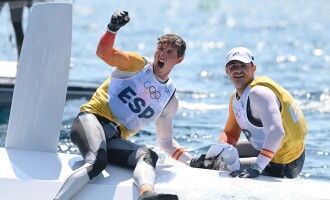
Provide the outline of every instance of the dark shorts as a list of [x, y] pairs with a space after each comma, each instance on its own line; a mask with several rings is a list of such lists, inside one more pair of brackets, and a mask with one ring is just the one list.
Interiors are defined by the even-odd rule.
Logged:
[[295, 160], [287, 164], [279, 164], [271, 162], [270, 162], [264, 170], [265, 174], [271, 176], [278, 177], [295, 178], [299, 175], [302, 170], [304, 164], [305, 156], [305, 149], [300, 156]]
[[[279, 164], [271, 162], [268, 164], [262, 173], [264, 175], [277, 177], [281, 177], [294, 178], [298, 176], [302, 170], [304, 164], [305, 156], [305, 151], [303, 151], [301, 155], [295, 160], [287, 164]], [[254, 148], [249, 142], [248, 140], [240, 140], [237, 144], [236, 148], [237, 148], [239, 155], [241, 163], [241, 168], [245, 168], [249, 167], [252, 163], [255, 163], [257, 158], [260, 153], [260, 152], [255, 149]], [[246, 159], [243, 162], [242, 159]]]

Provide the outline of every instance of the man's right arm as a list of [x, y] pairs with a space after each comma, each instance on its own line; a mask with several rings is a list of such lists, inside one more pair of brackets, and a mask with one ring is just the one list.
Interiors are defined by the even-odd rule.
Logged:
[[145, 65], [145, 60], [139, 55], [133, 52], [123, 52], [117, 49], [113, 48], [115, 38], [116, 34], [107, 31], [101, 38], [98, 45], [96, 53], [101, 59], [109, 65], [115, 67], [120, 70], [122, 71], [126, 71], [135, 72], [140, 71]]
[[232, 95], [230, 100], [229, 107], [229, 115], [225, 125], [225, 127], [224, 129], [220, 135], [218, 142], [218, 143], [223, 142], [229, 143], [230, 144], [234, 146], [236, 146], [237, 143], [240, 136], [241, 130], [236, 120], [233, 110], [232, 104], [234, 96]]
[[122, 27], [126, 25], [130, 20], [130, 18], [127, 11], [116, 11], [112, 16], [110, 22], [107, 27], [107, 31], [101, 38], [98, 45], [96, 53], [101, 59], [111, 66], [117, 67], [119, 70], [124, 71], [135, 72], [139, 71], [143, 68], [145, 64], [145, 60], [139, 55], [135, 53], [131, 52], [123, 52], [114, 48], [113, 47], [117, 31]]

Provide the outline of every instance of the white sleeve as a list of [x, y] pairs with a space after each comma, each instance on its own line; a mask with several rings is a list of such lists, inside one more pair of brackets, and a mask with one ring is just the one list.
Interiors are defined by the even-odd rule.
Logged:
[[185, 151], [184, 150], [173, 137], [173, 119], [178, 109], [178, 106], [179, 102], [176, 96], [174, 94], [173, 96], [169, 102], [160, 116], [157, 120], [156, 125], [157, 137], [157, 141], [161, 149], [173, 158], [182, 162], [187, 165], [188, 165], [190, 161], [192, 158], [190, 154]]
[[[249, 96], [250, 100], [250, 105], [253, 117], [260, 119], [262, 123], [264, 128], [265, 138], [261, 152], [257, 159], [256, 163], [263, 169], [264, 169], [273, 157], [278, 149], [285, 134], [283, 126], [282, 121], [280, 110], [280, 103], [277, 97], [274, 92], [270, 89], [264, 86], [256, 86], [251, 89]], [[272, 154], [263, 154], [263, 150], [265, 152], [272, 152]]]

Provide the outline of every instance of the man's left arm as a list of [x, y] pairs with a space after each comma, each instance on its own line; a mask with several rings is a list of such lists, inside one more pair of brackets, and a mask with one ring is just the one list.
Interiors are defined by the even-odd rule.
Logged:
[[181, 147], [179, 143], [173, 138], [173, 119], [178, 109], [178, 106], [179, 102], [176, 96], [174, 94], [173, 96], [169, 102], [160, 116], [157, 120], [156, 125], [157, 137], [157, 141], [161, 149], [174, 159], [178, 160], [187, 165], [189, 165], [190, 161], [191, 161], [192, 157], [189, 153], [185, 151], [183, 147]]
[[280, 145], [285, 134], [283, 126], [282, 121], [280, 110], [280, 103], [277, 97], [273, 91], [266, 87], [262, 86], [254, 86], [249, 95], [250, 100], [250, 104], [253, 116], [258, 116], [262, 122], [265, 134], [265, 139], [263, 143], [263, 146], [257, 159], [255, 163], [249, 168], [245, 170], [239, 174], [234, 174], [234, 175], [247, 178], [252, 178], [257, 177], [261, 173], [271, 160], [274, 156]]
[[273, 91], [266, 87], [262, 86], [255, 86], [251, 92], [249, 96], [251, 101], [251, 110], [255, 110], [259, 116], [262, 122], [264, 129], [265, 134], [265, 138], [262, 149], [258, 157], [256, 162], [260, 168], [264, 169], [268, 164], [274, 156], [280, 145], [285, 134], [283, 126], [282, 119], [280, 111], [280, 103], [277, 97]]

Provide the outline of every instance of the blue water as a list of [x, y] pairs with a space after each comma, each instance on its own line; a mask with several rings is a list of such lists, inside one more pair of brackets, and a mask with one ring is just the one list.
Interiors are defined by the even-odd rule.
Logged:
[[[306, 159], [301, 178], [330, 181], [330, 161], [329, 157], [330, 147], [330, 79], [330, 24], [329, 17], [330, 3], [326, 0], [297, 0], [285, 1], [233, 0], [229, 1], [213, 0], [169, 0], [165, 1], [145, 0], [136, 1], [122, 0], [76, 0], [73, 5], [73, 24], [72, 63], [73, 67], [70, 71], [70, 79], [101, 83], [112, 70], [95, 55], [97, 44], [113, 12], [117, 10], [128, 10], [131, 17], [130, 23], [119, 31], [114, 46], [125, 51], [133, 51], [152, 58], [158, 36], [168, 32], [176, 32], [184, 37], [188, 46], [185, 60], [173, 70], [171, 77], [176, 81], [178, 93], [181, 103], [174, 122], [174, 134], [179, 143], [194, 155], [199, 155], [206, 152], [210, 145], [216, 143], [225, 123], [228, 114], [227, 105], [230, 93], [234, 89], [224, 70], [224, 54], [234, 46], [243, 46], [250, 48], [254, 53], [257, 69], [256, 76], [266, 75], [278, 82], [290, 92], [301, 104], [308, 123], [308, 134], [306, 138]], [[70, 127], [81, 106], [87, 99], [66, 101], [59, 147], [58, 152], [78, 153], [77, 148], [70, 143], [69, 134]], [[9, 40], [12, 32], [7, 5], [0, 14], [0, 60], [16, 60], [16, 53], [14, 39]], [[153, 148], [161, 154], [155, 142], [155, 125], [151, 124], [130, 140]], [[0, 146], [4, 146], [9, 111], [9, 107], [0, 107]], [[29, 11], [25, 10], [25, 25]], [[165, 157], [164, 163], [170, 159]]]

